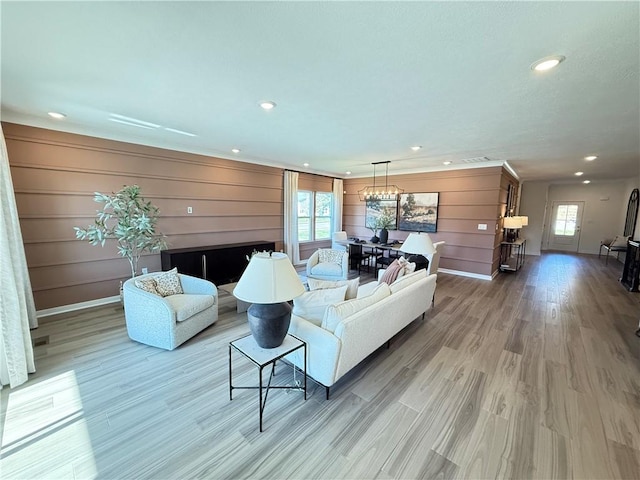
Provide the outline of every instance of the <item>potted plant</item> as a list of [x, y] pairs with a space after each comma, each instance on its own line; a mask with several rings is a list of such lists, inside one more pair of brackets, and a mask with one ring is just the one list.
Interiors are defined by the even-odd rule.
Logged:
[[142, 197], [139, 185], [125, 186], [119, 191], [110, 195], [95, 192], [94, 201], [105, 204], [102, 210], [98, 210], [94, 224], [84, 228], [74, 227], [77, 239], [88, 240], [93, 245], [99, 245], [104, 246], [107, 239], [115, 239], [118, 243], [118, 253], [129, 260], [131, 268], [131, 274], [134, 278], [138, 273], [138, 263], [141, 255], [145, 252], [158, 252], [167, 246], [163, 234], [156, 232], [156, 225], [160, 210]]
[[386, 244], [388, 241], [388, 228], [392, 227], [395, 223], [395, 219], [389, 212], [385, 210], [377, 217], [376, 222], [377, 225], [380, 230], [379, 239], [381, 243]]

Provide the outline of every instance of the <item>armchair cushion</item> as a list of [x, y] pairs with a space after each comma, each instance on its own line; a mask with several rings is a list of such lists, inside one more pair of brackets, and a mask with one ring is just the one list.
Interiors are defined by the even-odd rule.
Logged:
[[167, 296], [164, 300], [168, 303], [174, 314], [177, 322], [182, 322], [203, 311], [215, 304], [215, 297], [210, 295], [178, 294]]

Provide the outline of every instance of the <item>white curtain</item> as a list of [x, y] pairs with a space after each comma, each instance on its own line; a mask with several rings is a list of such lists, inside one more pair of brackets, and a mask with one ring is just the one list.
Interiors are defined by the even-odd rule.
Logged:
[[15, 387], [27, 381], [28, 374], [36, 371], [29, 327], [37, 327], [36, 313], [27, 266], [15, 199], [4, 135], [0, 124], [0, 298], [0, 390], [4, 384]]
[[343, 197], [344, 193], [343, 180], [337, 178], [333, 180], [333, 232], [343, 231], [342, 225], [343, 207]]
[[297, 207], [298, 179], [299, 175], [298, 172], [285, 170], [284, 175], [284, 234], [285, 252], [295, 266], [301, 264], [300, 257], [297, 227], [298, 222]]

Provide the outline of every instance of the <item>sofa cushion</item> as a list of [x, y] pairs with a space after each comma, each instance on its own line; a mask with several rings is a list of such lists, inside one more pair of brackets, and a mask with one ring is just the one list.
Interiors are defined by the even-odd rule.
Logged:
[[215, 302], [214, 296], [210, 295], [184, 294], [176, 294], [165, 297], [164, 299], [170, 306], [176, 315], [176, 320], [180, 322], [184, 321], [212, 306]]
[[145, 291], [156, 295], [160, 295], [156, 288], [156, 283], [154, 279], [150, 277], [146, 277], [148, 278], [135, 279], [134, 283], [136, 287], [140, 288], [140, 289]]
[[153, 277], [156, 283], [156, 288], [159, 294], [164, 297], [184, 293], [180, 281], [176, 267], [173, 269]]
[[392, 294], [396, 293], [406, 287], [416, 282], [422, 278], [426, 278], [426, 270], [422, 269], [412, 273], [405, 275], [394, 282], [390, 285], [390, 290]]
[[322, 321], [321, 327], [333, 333], [339, 323], [348, 317], [364, 309], [389, 296], [391, 292], [387, 283], [380, 283], [373, 291], [370, 295], [364, 297], [348, 300], [334, 305], [330, 305], [326, 310], [324, 317]]
[[297, 316], [302, 318], [318, 326], [322, 323], [327, 307], [334, 304], [344, 301], [348, 286], [344, 285], [339, 287], [316, 290], [305, 292], [292, 300], [294, 304], [292, 313]]
[[325, 262], [323, 263], [319, 263], [311, 268], [311, 275], [327, 275], [339, 277], [342, 276], [342, 268], [341, 264]]
[[318, 256], [320, 264], [325, 262], [332, 263], [341, 264], [345, 253], [343, 250], [325, 249], [318, 249], [319, 254]]
[[356, 298], [361, 298], [372, 294], [375, 289], [379, 284], [379, 282], [375, 281], [371, 281], [371, 282], [359, 286], [358, 289]]
[[346, 295], [344, 299], [351, 299], [356, 298], [358, 291], [360, 277], [350, 280], [340, 280], [336, 281], [328, 280], [323, 280], [312, 278], [308, 278], [308, 282], [309, 290], [313, 291], [316, 290], [340, 287], [346, 285], [347, 287]]

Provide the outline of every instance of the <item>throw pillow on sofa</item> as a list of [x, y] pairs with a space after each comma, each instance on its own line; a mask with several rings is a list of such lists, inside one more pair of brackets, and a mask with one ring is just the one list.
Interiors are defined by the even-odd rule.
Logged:
[[323, 280], [312, 278], [308, 278], [309, 290], [314, 291], [314, 290], [327, 289], [339, 287], [347, 285], [347, 289], [345, 299], [351, 299], [356, 298], [358, 291], [360, 277], [350, 280], [343, 280], [337, 281]]
[[164, 297], [177, 294], [182, 294], [183, 292], [179, 276], [178, 277], [177, 267], [171, 270], [155, 276], [154, 279], [156, 284], [156, 288], [159, 294]]
[[346, 285], [340, 287], [317, 290], [306, 292], [293, 299], [293, 309], [292, 313], [318, 326], [322, 323], [327, 307], [334, 304], [344, 301], [348, 286]]
[[380, 283], [371, 294], [365, 297], [348, 300], [334, 305], [330, 305], [326, 310], [324, 317], [322, 321], [321, 327], [333, 333], [340, 322], [346, 318], [389, 296], [391, 293], [389, 287], [386, 283]]
[[390, 264], [380, 279], [380, 283], [392, 284], [404, 270], [404, 268], [397, 259]]

